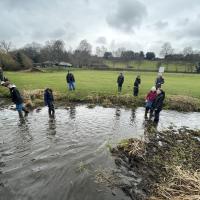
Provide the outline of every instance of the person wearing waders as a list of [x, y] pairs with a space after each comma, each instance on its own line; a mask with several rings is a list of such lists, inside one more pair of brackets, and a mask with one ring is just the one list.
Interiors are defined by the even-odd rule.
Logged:
[[141, 79], [139, 75], [138, 75], [135, 80], [134, 85], [133, 92], [134, 96], [138, 96], [139, 90], [139, 86], [141, 83]]
[[75, 90], [75, 79], [73, 74], [68, 71], [68, 73], [66, 77], [66, 82], [67, 80], [68, 87], [70, 91], [73, 90]]
[[45, 89], [44, 94], [44, 98], [45, 106], [48, 106], [48, 109], [49, 117], [54, 117], [55, 113], [54, 102], [53, 92], [50, 88], [46, 88], [48, 89]]
[[154, 103], [154, 107], [155, 115], [154, 121], [156, 124], [160, 121], [159, 120], [160, 113], [163, 107], [163, 103], [165, 98], [165, 92], [161, 89], [157, 89], [157, 95]]
[[156, 89], [161, 88], [161, 87], [165, 82], [165, 81], [162, 75], [161, 74], [159, 75], [158, 76], [156, 79], [155, 83]]
[[119, 75], [117, 80], [118, 88], [118, 93], [121, 93], [122, 90], [122, 86], [124, 82], [124, 78], [123, 73], [119, 73], [121, 74]]
[[148, 94], [147, 94], [145, 102], [146, 102], [145, 109], [145, 117], [146, 119], [149, 111], [150, 109], [150, 114], [149, 118], [152, 118], [153, 112], [153, 111], [152, 107], [157, 95], [156, 88], [157, 87], [153, 86]]
[[12, 102], [16, 104], [16, 110], [18, 111], [20, 119], [21, 118], [23, 118], [24, 117], [22, 111], [26, 114], [24, 115], [27, 116], [29, 112], [24, 106], [23, 101], [23, 99], [19, 91], [14, 84], [9, 83], [5, 83], [4, 87], [5, 85], [5, 87], [9, 88], [12, 100]]

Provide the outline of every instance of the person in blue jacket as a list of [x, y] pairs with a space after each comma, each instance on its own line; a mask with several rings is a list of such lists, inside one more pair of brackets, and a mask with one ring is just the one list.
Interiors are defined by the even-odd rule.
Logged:
[[48, 112], [50, 117], [54, 117], [55, 113], [54, 102], [53, 92], [52, 89], [48, 88], [46, 90], [45, 88], [44, 95], [44, 101], [46, 106], [48, 106]]

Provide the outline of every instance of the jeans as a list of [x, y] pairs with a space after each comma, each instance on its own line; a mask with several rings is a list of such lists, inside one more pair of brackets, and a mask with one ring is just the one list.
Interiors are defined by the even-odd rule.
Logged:
[[69, 82], [68, 85], [69, 90], [75, 90], [75, 82]]

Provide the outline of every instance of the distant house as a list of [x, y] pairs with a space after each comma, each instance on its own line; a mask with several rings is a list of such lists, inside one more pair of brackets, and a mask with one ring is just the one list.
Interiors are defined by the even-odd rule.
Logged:
[[46, 61], [41, 63], [42, 65], [42, 67], [53, 67], [55, 64], [55, 62], [50, 61]]
[[72, 64], [70, 63], [64, 62], [60, 62], [56, 64], [59, 66], [66, 67], [72, 67]]

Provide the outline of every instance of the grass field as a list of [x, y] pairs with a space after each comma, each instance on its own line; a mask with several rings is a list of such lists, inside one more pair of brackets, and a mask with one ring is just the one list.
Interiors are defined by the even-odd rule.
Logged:
[[[132, 69], [138, 71], [142, 70], [143, 71], [157, 71], [157, 66], [159, 61], [149, 61], [145, 60], [141, 61], [130, 61], [126, 62], [120, 61], [104, 60], [104, 64], [108, 65], [111, 68], [119, 68], [126, 69], [128, 65], [130, 67], [127, 69]], [[161, 62], [161, 65], [164, 66], [166, 71], [175, 72], [191, 72], [195, 71], [195, 63], [190, 63], [178, 61], [170, 61], [169, 63]]]
[[[71, 93], [71, 94], [81, 98], [83, 98], [89, 95], [99, 94], [102, 95], [117, 95], [117, 87], [116, 80], [119, 72], [111, 71], [80, 70], [73, 71], [76, 81], [76, 91]], [[43, 89], [49, 87], [56, 91], [63, 93], [69, 93], [66, 87], [66, 71], [59, 71], [55, 72], [38, 73], [18, 72], [9, 72], [4, 74], [14, 83], [15, 83], [20, 90], [24, 90]], [[184, 95], [189, 96], [196, 97], [200, 98], [200, 75], [196, 74], [164, 74], [165, 82], [163, 88], [167, 95]], [[144, 96], [154, 84], [157, 73], [140, 72], [142, 82], [139, 95]], [[134, 80], [137, 74], [134, 72], [124, 72], [125, 78], [125, 82], [123, 86], [123, 90], [122, 94], [132, 94]], [[8, 92], [6, 88], [0, 87], [0, 92], [4, 94]]]

